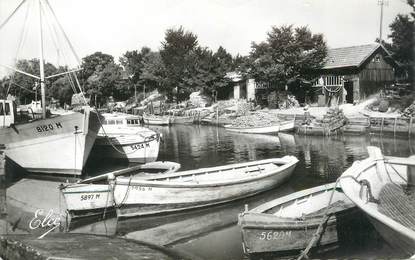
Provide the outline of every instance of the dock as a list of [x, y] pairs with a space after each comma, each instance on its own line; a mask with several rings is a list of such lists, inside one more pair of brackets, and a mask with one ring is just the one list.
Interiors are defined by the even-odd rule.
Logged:
[[181, 252], [151, 244], [143, 242], [139, 242], [128, 239], [93, 235], [60, 233], [54, 233], [40, 239], [32, 235], [6, 235], [0, 236], [0, 258], [11, 260], [30, 259], [34, 260], [55, 259], [94, 259], [98, 260], [105, 259], [193, 259]]

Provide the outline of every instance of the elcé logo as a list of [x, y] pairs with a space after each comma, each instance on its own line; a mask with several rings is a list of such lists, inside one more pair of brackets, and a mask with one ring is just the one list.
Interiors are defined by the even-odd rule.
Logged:
[[29, 222], [29, 228], [33, 230], [35, 230], [39, 228], [45, 228], [49, 227], [50, 229], [45, 232], [45, 233], [38, 237], [38, 239], [41, 239], [61, 225], [60, 217], [54, 216], [54, 212], [53, 210], [49, 210], [49, 212], [44, 216], [42, 216], [42, 213], [44, 213], [44, 209], [40, 209], [36, 210], [34, 218]]

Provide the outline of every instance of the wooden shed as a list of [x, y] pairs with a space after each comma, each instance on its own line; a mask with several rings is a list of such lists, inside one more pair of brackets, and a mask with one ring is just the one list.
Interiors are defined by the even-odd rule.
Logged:
[[367, 98], [368, 96], [377, 92], [395, 81], [395, 69], [399, 67], [396, 62], [390, 57], [390, 53], [380, 44], [369, 44], [365, 45], [355, 46], [341, 48], [329, 49], [324, 67], [317, 72], [317, 76], [318, 80], [315, 82], [314, 87], [318, 87], [322, 89], [322, 93], [324, 96], [326, 106], [330, 103], [335, 96], [334, 102], [343, 103], [357, 103]]

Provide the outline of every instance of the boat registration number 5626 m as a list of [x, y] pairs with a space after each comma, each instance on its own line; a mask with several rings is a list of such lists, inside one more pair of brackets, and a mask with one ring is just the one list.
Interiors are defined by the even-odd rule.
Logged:
[[262, 240], [277, 240], [286, 238], [291, 237], [291, 231], [270, 231], [268, 232], [261, 232], [259, 236], [259, 239]]

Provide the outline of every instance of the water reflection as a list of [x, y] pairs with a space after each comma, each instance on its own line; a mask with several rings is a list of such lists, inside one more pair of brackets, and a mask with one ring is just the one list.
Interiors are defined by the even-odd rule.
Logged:
[[[104, 221], [90, 220], [79, 222], [71, 227], [71, 232], [107, 235], [114, 235], [166, 245], [185, 250], [207, 259], [243, 259], [240, 231], [236, 224], [237, 214], [243, 211], [245, 203], [251, 208], [265, 202], [299, 190], [335, 181], [339, 175], [355, 161], [367, 157], [366, 146], [373, 145], [381, 147], [385, 155], [405, 157], [415, 153], [415, 142], [410, 139], [384, 138], [378, 135], [361, 136], [313, 137], [288, 134], [280, 134], [276, 136], [231, 133], [222, 128], [206, 126], [183, 126], [169, 127], [150, 127], [163, 134], [164, 141], [161, 145], [159, 159], [180, 162], [183, 170], [212, 166], [292, 155], [298, 158], [299, 162], [291, 179], [280, 187], [257, 196], [218, 206], [166, 216], [161, 216], [144, 219], [132, 219], [120, 220], [109, 218]], [[12, 205], [6, 212], [12, 223], [20, 228], [27, 227], [28, 216], [33, 213], [28, 205], [34, 201], [43, 201], [42, 206], [56, 209], [62, 212], [63, 205], [57, 189], [59, 182], [35, 181], [22, 180], [8, 187], [6, 204]], [[374, 250], [373, 245], [339, 249], [325, 256], [330, 257], [342, 257], [353, 251], [356, 257], [391, 257], [399, 255], [381, 242]], [[107, 165], [98, 167], [88, 162], [88, 174], [93, 175], [111, 168], [119, 168], [123, 165]]]

